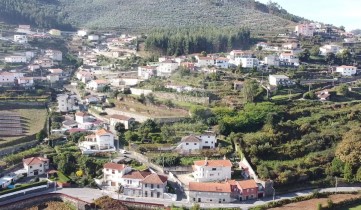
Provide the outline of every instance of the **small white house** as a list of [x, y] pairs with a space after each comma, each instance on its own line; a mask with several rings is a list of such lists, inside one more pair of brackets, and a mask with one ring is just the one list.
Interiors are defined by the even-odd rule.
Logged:
[[213, 66], [214, 64], [214, 59], [211, 57], [204, 57], [196, 56], [195, 58], [197, 59], [197, 63], [195, 65], [198, 67], [204, 67]]
[[91, 104], [98, 103], [100, 101], [98, 97], [94, 95], [89, 95], [85, 97], [85, 100], [87, 104]]
[[98, 41], [99, 39], [99, 35], [91, 34], [92, 35], [88, 35], [88, 40], [91, 41]]
[[215, 63], [215, 66], [219, 68], [225, 68], [223, 69], [229, 68], [229, 59], [227, 58], [221, 57], [216, 58], [214, 59]]
[[297, 64], [299, 63], [299, 59], [298, 56], [292, 53], [281, 53], [279, 57], [279, 59], [280, 61], [292, 64]]
[[269, 84], [272, 86], [278, 86], [284, 84], [291, 82], [290, 81], [289, 77], [284, 75], [269, 75]]
[[340, 66], [336, 68], [336, 72], [339, 73], [343, 76], [353, 76], [355, 75], [357, 71], [357, 67], [352, 66], [348, 66], [342, 65], [344, 66]]
[[60, 80], [60, 78], [58, 74], [49, 74], [48, 76], [47, 74], [47, 79], [50, 83], [54, 83]]
[[176, 149], [177, 150], [182, 153], [193, 153], [203, 149], [214, 149], [216, 144], [217, 139], [215, 134], [211, 132], [205, 132], [204, 134], [200, 135], [191, 135], [183, 137]]
[[27, 35], [14, 35], [14, 42], [16, 43], [23, 44], [27, 44], [28, 42]]
[[101, 91], [107, 84], [108, 86], [108, 82], [105, 80], [93, 80], [91, 81], [86, 85], [88, 89], [90, 89], [96, 91]]
[[193, 170], [193, 175], [196, 182], [203, 182], [220, 181], [224, 181], [228, 179], [231, 179], [232, 168], [232, 164], [229, 159], [228, 161], [227, 159], [221, 160], [208, 160], [207, 158], [204, 160], [194, 161]]
[[110, 131], [103, 129], [101, 129], [97, 131], [96, 130], [95, 134], [85, 136], [85, 140], [79, 143], [79, 147], [82, 151], [83, 153], [90, 152], [94, 151], [95, 152], [108, 151], [115, 151], [114, 140], [114, 136]]
[[336, 54], [342, 51], [343, 49], [343, 48], [337, 45], [331, 44], [327, 45], [325, 45], [321, 47], [320, 47], [319, 51], [320, 49], [320, 55], [326, 56], [329, 52], [330, 53]]
[[269, 66], [279, 66], [280, 64], [279, 56], [275, 55], [269, 55], [265, 57], [264, 62], [266, 64]]
[[30, 176], [35, 176], [45, 174], [46, 172], [49, 168], [49, 159], [41, 157], [30, 157], [32, 158], [23, 159], [24, 170], [25, 169], [27, 173], [28, 178]]
[[52, 50], [50, 49], [45, 51], [46, 55], [47, 56], [53, 60], [54, 61], [62, 61], [62, 52], [58, 50]]
[[240, 65], [244, 68], [250, 68], [257, 67], [259, 64], [259, 60], [256, 58], [237, 57], [236, 58], [230, 61], [233, 64], [237, 66], [241, 66]]
[[118, 123], [120, 123], [124, 124], [125, 129], [128, 130], [130, 128], [130, 124], [134, 123], [135, 121], [135, 119], [131, 117], [129, 117], [122, 115], [111, 115], [109, 121], [110, 126], [114, 129], [115, 129], [115, 125]]
[[89, 33], [85, 30], [79, 30], [78, 29], [77, 34], [79, 37], [83, 37], [87, 35]]
[[166, 60], [164, 61], [159, 63], [159, 66], [157, 68], [157, 76], [170, 76], [178, 67], [179, 66], [177, 62], [170, 60]]
[[146, 80], [157, 75], [157, 67], [153, 66], [140, 66], [142, 67], [138, 67], [138, 76], [140, 79], [144, 79]]
[[127, 166], [123, 164], [111, 163], [105, 163], [103, 167], [103, 183], [104, 181], [107, 185], [118, 189], [119, 187], [119, 185], [123, 176], [128, 173], [132, 170], [131, 167]]
[[190, 202], [197, 203], [229, 203], [232, 201], [231, 196], [232, 191], [231, 189], [231, 185], [228, 183], [208, 183], [190, 182], [189, 184], [188, 191], [186, 191], [188, 201]]
[[75, 121], [78, 123], [83, 124], [81, 123], [86, 123], [91, 121], [91, 117], [88, 113], [84, 112], [76, 112], [75, 115]]

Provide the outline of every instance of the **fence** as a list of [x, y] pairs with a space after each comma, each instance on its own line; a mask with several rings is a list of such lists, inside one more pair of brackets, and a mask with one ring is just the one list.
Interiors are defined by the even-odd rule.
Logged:
[[42, 186], [38, 186], [22, 190], [5, 194], [0, 196], [0, 201], [4, 201], [10, 198], [14, 198], [19, 196], [24, 195], [28, 193], [31, 193], [41, 191], [47, 189], [48, 189], [48, 185], [40, 185]]

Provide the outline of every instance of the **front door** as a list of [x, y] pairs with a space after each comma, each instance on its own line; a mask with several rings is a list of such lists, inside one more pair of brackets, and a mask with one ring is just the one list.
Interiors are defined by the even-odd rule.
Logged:
[[38, 169], [37, 171], [36, 169], [34, 172], [34, 175], [38, 175], [39, 173]]
[[201, 202], [201, 198], [198, 198], [198, 202]]

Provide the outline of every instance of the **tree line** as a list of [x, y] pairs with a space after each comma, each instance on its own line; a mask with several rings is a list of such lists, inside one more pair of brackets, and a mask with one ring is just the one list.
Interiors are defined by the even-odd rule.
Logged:
[[145, 46], [146, 50], [158, 51], [166, 55], [173, 55], [177, 56], [187, 54], [198, 53], [204, 51], [209, 53], [224, 52], [237, 48], [244, 49], [250, 45], [252, 41], [250, 34], [250, 30], [246, 28], [221, 28], [223, 29], [212, 27], [200, 27], [198, 28], [187, 28], [165, 29], [157, 29], [150, 32], [145, 41]]

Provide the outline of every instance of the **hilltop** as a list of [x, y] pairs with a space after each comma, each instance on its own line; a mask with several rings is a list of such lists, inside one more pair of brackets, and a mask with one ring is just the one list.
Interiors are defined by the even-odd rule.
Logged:
[[0, 20], [16, 24], [34, 24], [40, 27], [67, 29], [84, 27], [102, 29], [120, 29], [130, 31], [142, 31], [151, 29], [155, 27], [182, 27], [191, 25], [194, 26], [245, 26], [253, 30], [260, 31], [282, 31], [290, 27], [302, 19], [289, 13], [276, 4], [267, 5], [251, 0], [10, 0], [0, 0]]

